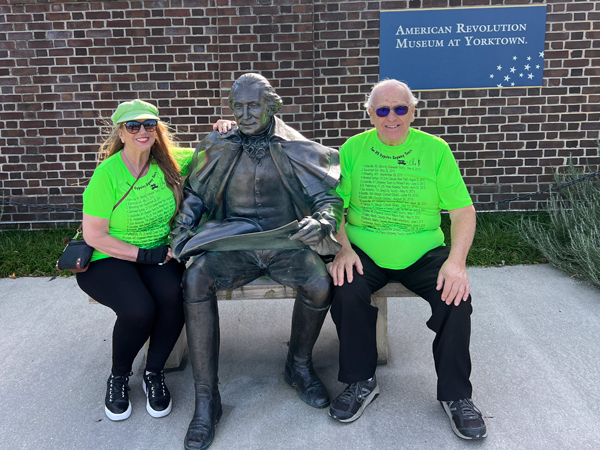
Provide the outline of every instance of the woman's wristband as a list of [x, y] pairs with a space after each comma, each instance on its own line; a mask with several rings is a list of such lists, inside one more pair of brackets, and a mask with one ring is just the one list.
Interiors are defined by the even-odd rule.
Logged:
[[136, 262], [142, 264], [162, 264], [165, 260], [167, 256], [169, 247], [165, 245], [156, 248], [150, 249], [145, 249], [139, 248], [137, 257]]

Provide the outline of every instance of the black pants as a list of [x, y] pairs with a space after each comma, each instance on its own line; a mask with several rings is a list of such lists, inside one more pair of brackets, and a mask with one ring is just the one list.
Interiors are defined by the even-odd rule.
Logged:
[[77, 281], [81, 289], [97, 301], [113, 310], [117, 316], [113, 332], [113, 354], [112, 373], [117, 376], [129, 374], [134, 360], [146, 340], [150, 337], [146, 370], [153, 372], [161, 371], [181, 331], [184, 321], [181, 281], [185, 265], [173, 259], [163, 265], [145, 265], [114, 258], [107, 258], [92, 262], [88, 270], [77, 274]]
[[340, 344], [338, 380], [348, 384], [368, 379], [374, 375], [377, 363], [376, 332], [377, 308], [370, 304], [371, 295], [392, 280], [400, 281], [407, 288], [430, 303], [432, 314], [426, 325], [436, 334], [433, 344], [433, 355], [438, 378], [437, 393], [438, 400], [454, 400], [472, 397], [472, 387], [470, 381], [471, 363], [469, 350], [471, 326], [470, 317], [472, 309], [470, 296], [458, 306], [448, 305], [441, 300], [441, 291], [436, 290], [437, 276], [442, 265], [446, 260], [450, 251], [449, 247], [439, 247], [430, 251], [407, 269], [393, 270], [379, 267], [362, 250], [354, 246], [362, 262], [364, 275], [359, 275], [355, 269], [353, 282], [334, 287], [331, 314], [336, 325]]

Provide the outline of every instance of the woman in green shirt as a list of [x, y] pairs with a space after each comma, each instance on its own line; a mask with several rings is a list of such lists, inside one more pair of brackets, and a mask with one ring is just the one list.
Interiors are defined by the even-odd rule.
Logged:
[[164, 365], [181, 331], [184, 321], [181, 279], [185, 265], [172, 258], [168, 242], [170, 223], [176, 212], [182, 197], [182, 179], [193, 154], [192, 149], [180, 149], [175, 146], [167, 126], [159, 120], [157, 107], [139, 100], [120, 104], [111, 118], [115, 128], [100, 149], [101, 164], [97, 167], [84, 193], [83, 230], [85, 241], [95, 249], [89, 269], [77, 275], [77, 282], [84, 291], [100, 303], [109, 307], [118, 315], [113, 331], [112, 354], [112, 370], [107, 382], [105, 413], [112, 420], [123, 420], [129, 417], [131, 410], [128, 381], [134, 359], [146, 340], [150, 338], [143, 388], [147, 396], [146, 409], [152, 417], [164, 417], [171, 411], [172, 403], [170, 394], [164, 382]]

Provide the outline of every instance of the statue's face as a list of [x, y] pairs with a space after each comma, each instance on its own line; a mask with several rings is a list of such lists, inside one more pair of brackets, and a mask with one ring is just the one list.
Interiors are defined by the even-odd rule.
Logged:
[[254, 84], [247, 86], [241, 86], [236, 89], [231, 107], [238, 127], [243, 134], [250, 135], [258, 134], [264, 130], [269, 123], [271, 116], [269, 113], [269, 108], [266, 102], [262, 97], [261, 93], [261, 89], [258, 84]]

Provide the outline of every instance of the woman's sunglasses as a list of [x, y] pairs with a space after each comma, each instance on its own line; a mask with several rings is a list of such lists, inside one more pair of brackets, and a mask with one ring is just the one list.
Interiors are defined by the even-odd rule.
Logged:
[[[406, 106], [396, 106], [392, 108], [394, 111], [396, 115], [401, 116], [406, 115], [410, 107]], [[389, 114], [391, 109], [388, 107], [382, 107], [375, 110], [375, 111], [378, 117], [387, 117]]]
[[143, 122], [131, 121], [125, 123], [125, 127], [127, 131], [131, 134], [135, 134], [140, 131], [142, 124], [147, 132], [155, 132], [157, 125], [157, 120], [147, 120]]

